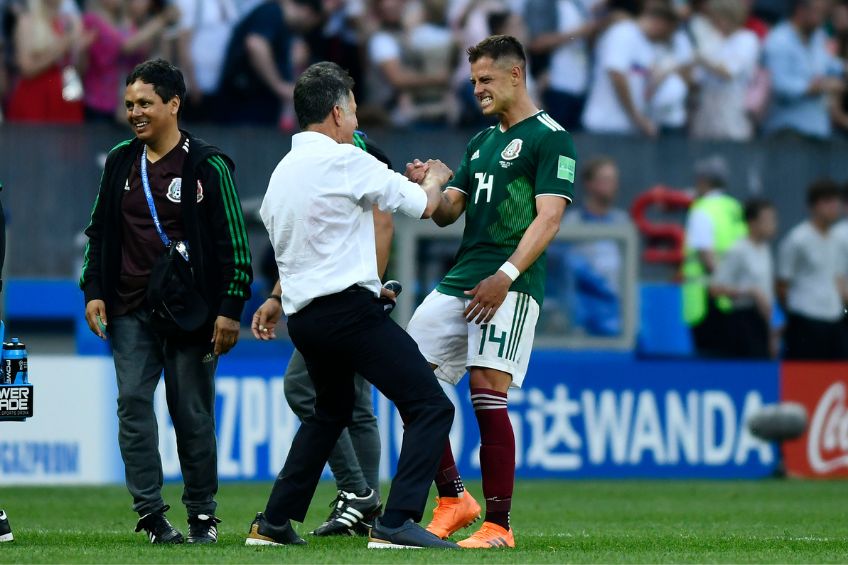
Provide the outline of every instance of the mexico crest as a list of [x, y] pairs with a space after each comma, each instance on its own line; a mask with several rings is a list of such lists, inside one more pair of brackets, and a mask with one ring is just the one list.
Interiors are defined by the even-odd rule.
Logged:
[[518, 157], [522, 147], [523, 143], [522, 139], [516, 139], [512, 140], [502, 152], [501, 155], [502, 158], [507, 161], [512, 160]]
[[174, 178], [171, 182], [168, 188], [166, 196], [167, 196], [167, 199], [175, 203], [180, 203], [181, 191], [181, 178]]
[[[180, 203], [181, 195], [181, 178], [174, 178], [170, 184], [166, 195], [169, 200], [175, 203]], [[203, 187], [201, 182], [198, 178], [197, 183], [196, 200], [198, 203], [202, 201], [204, 196], [203, 191]]]

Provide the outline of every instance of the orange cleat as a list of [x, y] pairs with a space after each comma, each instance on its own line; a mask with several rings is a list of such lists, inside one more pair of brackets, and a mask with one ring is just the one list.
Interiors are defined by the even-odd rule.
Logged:
[[514, 537], [512, 529], [507, 530], [499, 525], [489, 522], [484, 521], [480, 529], [468, 538], [458, 542], [459, 547], [470, 549], [485, 549], [505, 547], [514, 548], [515, 546]]
[[440, 538], [445, 539], [457, 531], [471, 525], [479, 519], [481, 514], [481, 507], [466, 489], [462, 497], [437, 497], [437, 504], [433, 511], [433, 518], [426, 528], [430, 532]]

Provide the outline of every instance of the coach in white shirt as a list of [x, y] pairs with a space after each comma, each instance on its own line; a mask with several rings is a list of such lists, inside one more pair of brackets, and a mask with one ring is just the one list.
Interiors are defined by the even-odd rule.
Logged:
[[260, 212], [274, 248], [283, 291], [282, 300], [292, 342], [303, 355], [316, 390], [315, 414], [298, 429], [284, 466], [273, 488], [264, 513], [257, 514], [247, 539], [248, 545], [304, 543], [291, 528], [290, 520], [303, 521], [325, 463], [342, 430], [350, 423], [354, 401], [354, 371], [360, 373], [396, 405], [406, 426], [397, 471], [383, 516], [374, 522], [368, 547], [459, 547], [418, 527], [437, 465], [448, 438], [454, 410], [414, 341], [389, 317], [380, 301], [381, 287], [376, 264], [373, 206], [417, 218], [429, 218], [441, 200], [441, 187], [452, 177], [452, 171], [439, 161], [431, 161], [420, 186], [351, 144], [357, 123], [351, 77], [334, 63], [320, 63], [310, 66], [295, 83], [294, 108], [302, 131], [292, 138], [292, 148], [273, 172]]

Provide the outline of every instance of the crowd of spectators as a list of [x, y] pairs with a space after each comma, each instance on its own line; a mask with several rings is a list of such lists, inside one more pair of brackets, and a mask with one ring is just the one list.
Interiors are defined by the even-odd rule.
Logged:
[[347, 68], [356, 80], [361, 122], [407, 127], [477, 125], [480, 118], [470, 85], [463, 50], [491, 34], [508, 32], [524, 41], [530, 58], [531, 89], [539, 104], [569, 130], [650, 136], [685, 135], [700, 139], [747, 140], [757, 135], [797, 135], [824, 139], [848, 128], [848, 100], [845, 73], [848, 50], [848, 0], [2, 0], [0, 91], [6, 120], [55, 123], [119, 119], [123, 76], [136, 62], [157, 55], [177, 63], [185, 72], [189, 91], [185, 117], [190, 121], [263, 124], [294, 128], [291, 106], [293, 82], [300, 70], [316, 60], [332, 60]]

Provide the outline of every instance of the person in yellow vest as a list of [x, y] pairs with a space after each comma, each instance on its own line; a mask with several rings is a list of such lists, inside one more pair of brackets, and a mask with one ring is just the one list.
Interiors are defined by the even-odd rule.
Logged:
[[725, 313], [731, 309], [731, 303], [727, 297], [711, 297], [709, 293], [709, 280], [723, 256], [738, 240], [746, 236], [747, 232], [741, 204], [734, 198], [725, 193], [729, 170], [726, 162], [721, 156], [712, 156], [696, 162], [695, 169], [697, 198], [690, 208], [686, 223], [685, 260], [682, 268], [683, 288], [683, 318], [690, 329], [696, 351], [699, 356], [721, 356], [722, 342], [721, 337], [724, 330]]

